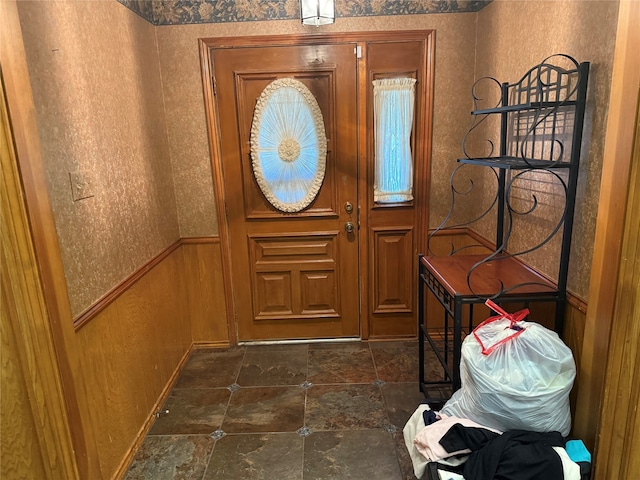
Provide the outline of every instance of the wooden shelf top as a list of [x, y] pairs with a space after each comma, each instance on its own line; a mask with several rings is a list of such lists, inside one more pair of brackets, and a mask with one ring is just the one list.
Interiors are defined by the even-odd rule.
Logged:
[[[486, 255], [454, 255], [452, 256], [423, 256], [421, 261], [446, 289], [452, 296], [493, 296], [501, 290], [501, 282], [504, 290], [509, 291], [500, 297], [553, 294], [557, 291], [557, 286], [538, 273], [512, 257], [499, 256], [477, 267], [471, 276], [472, 293], [467, 282], [467, 275], [472, 266], [486, 258]], [[509, 289], [517, 285], [521, 286], [509, 290]]]

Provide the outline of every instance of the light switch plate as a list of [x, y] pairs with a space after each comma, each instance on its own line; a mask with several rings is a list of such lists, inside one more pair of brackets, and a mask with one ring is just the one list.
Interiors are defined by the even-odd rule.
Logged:
[[86, 170], [69, 172], [71, 185], [73, 200], [77, 201], [95, 196], [94, 185], [94, 180], [92, 172]]

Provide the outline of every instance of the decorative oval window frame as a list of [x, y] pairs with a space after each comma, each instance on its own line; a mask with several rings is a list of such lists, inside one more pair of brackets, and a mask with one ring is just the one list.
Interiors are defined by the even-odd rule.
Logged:
[[[324, 180], [326, 168], [327, 143], [322, 114], [316, 99], [308, 88], [301, 82], [292, 78], [282, 78], [274, 81], [265, 87], [258, 100], [254, 112], [250, 137], [252, 165], [254, 176], [262, 192], [271, 205], [281, 211], [289, 213], [296, 213], [308, 207], [316, 197]], [[315, 137], [312, 142], [303, 143], [307, 139], [293, 138], [287, 131], [273, 132], [281, 137], [276, 139], [272, 142], [277, 144], [277, 155], [283, 167], [291, 169], [296, 163], [301, 161], [300, 154], [309, 155], [308, 149], [317, 146], [316, 170], [310, 185], [307, 189], [303, 198], [293, 203], [286, 202], [276, 196], [272, 189], [271, 182], [266, 178], [261, 157], [260, 135], [264, 111], [269, 107], [271, 98], [277, 91], [290, 87], [299, 93], [311, 115]], [[296, 118], [288, 117], [280, 112], [276, 112], [284, 130], [300, 130], [293, 127]], [[268, 150], [273, 158], [274, 150], [273, 146]]]

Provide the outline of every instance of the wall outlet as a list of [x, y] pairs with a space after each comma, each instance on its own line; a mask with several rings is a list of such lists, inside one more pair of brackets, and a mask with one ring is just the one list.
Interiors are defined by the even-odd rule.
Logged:
[[69, 172], [73, 201], [77, 201], [95, 196], [93, 173], [86, 170], [81, 171]]

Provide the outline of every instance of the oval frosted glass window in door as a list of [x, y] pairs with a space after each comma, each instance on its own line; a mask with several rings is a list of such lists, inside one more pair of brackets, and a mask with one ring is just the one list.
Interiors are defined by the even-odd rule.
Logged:
[[284, 212], [298, 212], [309, 206], [316, 197], [324, 180], [326, 164], [327, 144], [322, 114], [314, 96], [303, 83], [292, 78], [283, 78], [271, 82], [262, 92], [255, 107], [251, 132], [251, 146], [252, 166], [255, 178], [266, 199], [277, 209]]

